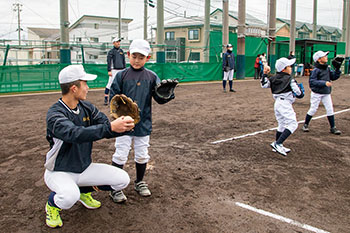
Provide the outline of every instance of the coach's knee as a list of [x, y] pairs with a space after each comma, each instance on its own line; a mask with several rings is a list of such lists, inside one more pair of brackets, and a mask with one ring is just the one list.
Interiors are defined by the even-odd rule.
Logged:
[[70, 209], [80, 198], [80, 194], [79, 189], [76, 191], [71, 192], [73, 191], [71, 190], [67, 191], [60, 194], [56, 194], [55, 197], [55, 203], [62, 209]]
[[116, 176], [115, 179], [112, 179], [116, 182], [110, 186], [115, 190], [121, 190], [125, 188], [129, 185], [130, 181], [130, 178], [127, 172], [121, 169], [120, 168], [117, 174], [116, 172]]

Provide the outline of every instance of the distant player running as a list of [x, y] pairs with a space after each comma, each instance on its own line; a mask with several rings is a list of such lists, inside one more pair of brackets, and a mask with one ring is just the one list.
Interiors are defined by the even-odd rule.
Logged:
[[261, 86], [264, 88], [271, 88], [271, 91], [275, 100], [274, 107], [275, 116], [278, 123], [276, 134], [276, 141], [270, 144], [274, 151], [285, 156], [292, 150], [283, 146], [283, 142], [297, 129], [298, 125], [296, 118], [296, 115], [292, 106], [296, 98], [303, 98], [304, 94], [303, 87], [297, 83], [295, 79], [291, 77], [292, 70], [292, 66], [296, 60], [295, 58], [290, 60], [286, 58], [282, 57], [276, 61], [276, 68], [277, 74], [269, 78], [267, 76], [270, 70], [268, 66], [264, 66], [264, 74], [261, 80]]

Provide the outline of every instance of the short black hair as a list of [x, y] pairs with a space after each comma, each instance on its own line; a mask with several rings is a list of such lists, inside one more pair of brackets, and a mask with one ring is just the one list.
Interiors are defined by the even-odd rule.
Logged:
[[69, 93], [70, 88], [74, 85], [78, 87], [80, 87], [80, 84], [81, 80], [79, 80], [72, 82], [68, 83], [60, 84], [62, 95], [65, 95]]

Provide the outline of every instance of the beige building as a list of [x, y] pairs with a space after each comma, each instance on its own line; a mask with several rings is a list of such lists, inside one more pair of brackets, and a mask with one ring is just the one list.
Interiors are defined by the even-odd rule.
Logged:
[[[317, 38], [314, 38], [318, 40], [331, 41], [336, 42], [341, 41], [342, 31], [339, 29], [335, 27], [326, 26], [322, 25], [317, 25]], [[312, 38], [313, 26], [312, 24], [298, 21], [296, 21], [296, 37], [300, 39], [308, 39]], [[290, 37], [290, 20], [285, 19], [277, 18], [276, 23], [276, 36]]]
[[[181, 17], [166, 23], [164, 27], [166, 48], [165, 49], [165, 58], [166, 62], [182, 62], [187, 61], [198, 62], [204, 60], [203, 53], [206, 44], [204, 40], [204, 17]], [[266, 25], [258, 19], [246, 13], [246, 36], [266, 37]], [[222, 31], [222, 21], [223, 13], [221, 9], [217, 9], [210, 14], [210, 31]], [[237, 33], [238, 19], [238, 12], [230, 11], [229, 14], [229, 31], [233, 33]]]

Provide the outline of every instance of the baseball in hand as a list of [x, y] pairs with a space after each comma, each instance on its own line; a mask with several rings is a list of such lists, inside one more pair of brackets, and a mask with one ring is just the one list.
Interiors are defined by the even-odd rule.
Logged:
[[123, 116], [123, 118], [121, 119], [128, 121], [133, 121], [133, 118], [129, 116]]

